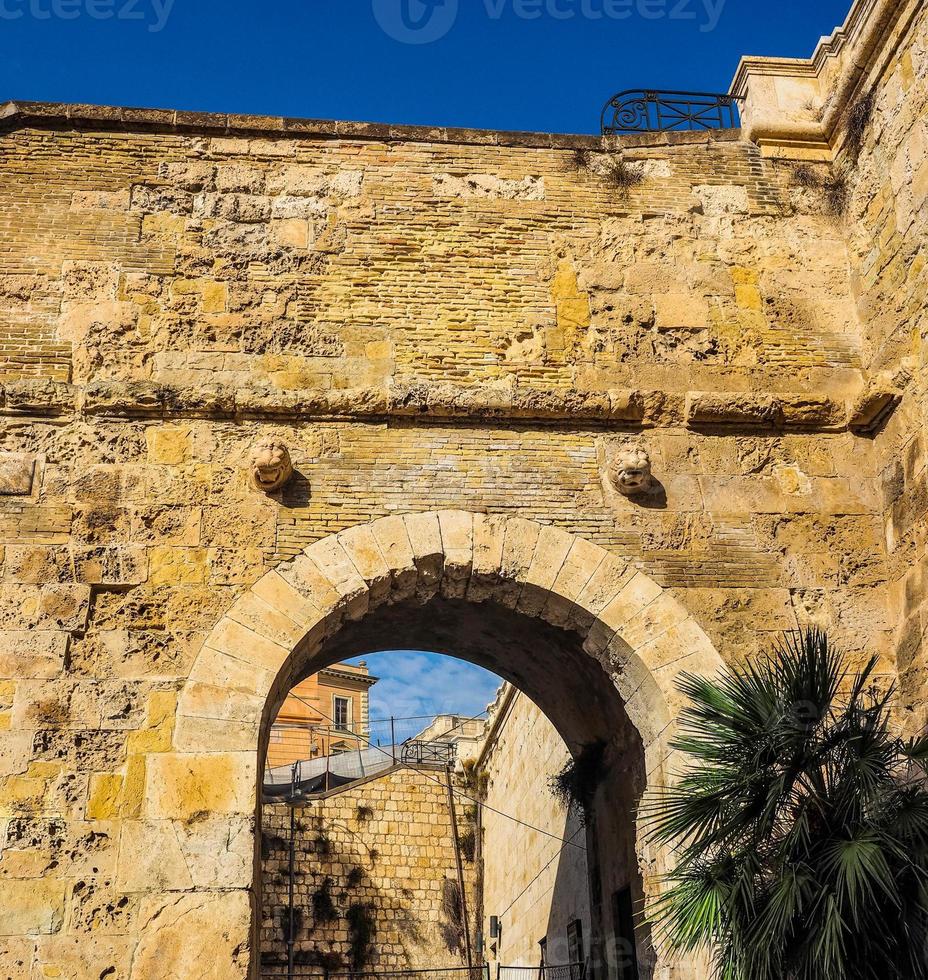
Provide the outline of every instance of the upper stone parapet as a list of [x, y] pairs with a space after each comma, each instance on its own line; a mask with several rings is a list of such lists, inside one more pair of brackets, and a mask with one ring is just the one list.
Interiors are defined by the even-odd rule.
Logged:
[[[0, 131], [30, 126], [59, 127], [65, 126], [92, 129], [201, 133], [217, 136], [250, 135], [270, 139], [283, 137], [326, 140], [358, 140], [388, 142], [446, 144], [565, 150], [601, 150], [604, 138], [590, 134], [566, 134], [405, 125], [161, 109], [18, 101], [0, 102]], [[609, 144], [625, 148], [691, 145], [739, 140], [741, 132], [735, 128], [704, 131], [652, 132], [609, 138]]]
[[745, 137], [759, 144], [766, 155], [796, 159], [832, 159], [841, 149], [844, 139], [843, 124], [850, 110], [873, 78], [894, 55], [924, 0], [856, 0], [845, 22], [829, 37], [822, 38], [810, 59], [744, 57], [729, 92], [742, 99], [742, 126]]

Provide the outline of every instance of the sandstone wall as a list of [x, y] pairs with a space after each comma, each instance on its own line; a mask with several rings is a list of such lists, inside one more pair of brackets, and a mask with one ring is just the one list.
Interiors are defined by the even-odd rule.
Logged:
[[[326, 535], [384, 515], [450, 509], [525, 517], [592, 541], [676, 595], [729, 662], [754, 655], [777, 631], [811, 620], [830, 626], [852, 655], [884, 653], [883, 673], [894, 676], [896, 607], [888, 599], [906, 589], [911, 617], [920, 604], [921, 395], [877, 439], [859, 434], [857, 403], [875, 366], [894, 360], [872, 318], [901, 296], [914, 328], [924, 281], [912, 250], [925, 210], [883, 244], [896, 262], [861, 265], [862, 241], [880, 240], [878, 204], [847, 247], [846, 230], [786, 168], [734, 134], [634, 139], [610, 157], [590, 138], [466, 133], [34, 105], [5, 108], [0, 150], [0, 413], [0, 549], [0, 964], [16, 979], [41, 971], [79, 977], [239, 977], [250, 959], [248, 893], [255, 833], [253, 772], [241, 757], [176, 754], [175, 703], [207, 634], [264, 573]], [[256, 740], [245, 678], [209, 677], [227, 695], [201, 727], [251, 751]], [[248, 449], [265, 434], [290, 445], [298, 476], [282, 494], [265, 497], [248, 484]], [[621, 497], [607, 477], [618, 448], [630, 440], [649, 449], [660, 488], [644, 502]], [[923, 85], [923, 41], [913, 40], [891, 77]], [[873, 149], [882, 200], [900, 184], [881, 148]], [[888, 130], [904, 126], [891, 83], [878, 106]], [[885, 473], [901, 459], [906, 471], [889, 484], [909, 488], [896, 500], [885, 495]], [[900, 646], [902, 668], [921, 663], [908, 640]], [[921, 123], [913, 122], [908, 141], [914, 168]], [[917, 274], [898, 287], [908, 256]], [[209, 948], [188, 940], [209, 931]]]
[[[457, 876], [447, 792], [442, 771], [418, 772], [401, 769], [296, 810], [295, 963], [333, 972], [460, 967], [466, 963], [459, 920], [449, 913], [448, 901], [455, 902]], [[264, 806], [262, 838], [262, 963], [270, 973], [287, 964], [290, 810], [286, 805]], [[465, 863], [465, 888], [472, 913], [474, 908], [476, 869], [473, 849]], [[459, 833], [473, 828], [464, 811], [467, 801], [460, 800], [458, 812]]]
[[[512, 691], [498, 707], [502, 714], [481, 763], [487, 778], [486, 808], [481, 810], [483, 855], [483, 929], [490, 961], [514, 966], [537, 967], [540, 961], [539, 941], [547, 939], [547, 961], [551, 966], [570, 963], [567, 935], [568, 924], [577, 918], [583, 924], [584, 959], [590, 954], [591, 918], [585, 830], [577, 813], [568, 813], [552, 794], [549, 783], [570, 762], [571, 754], [549, 720], [525, 695]], [[489, 939], [489, 918], [492, 914], [502, 918], [502, 936], [497, 940]], [[514, 814], [549, 836], [519, 825], [499, 814]], [[571, 841], [572, 846], [562, 846], [560, 839]]]
[[875, 439], [879, 454], [889, 573], [892, 582], [893, 622], [899, 626], [895, 640], [903, 717], [913, 732], [922, 730], [928, 718], [928, 653], [923, 636], [928, 622], [925, 585], [928, 502], [928, 479], [925, 432], [928, 421], [928, 179], [928, 12], [924, 4], [901, 3], [884, 36], [879, 58], [863, 78], [839, 131], [840, 149], [838, 165], [849, 173], [848, 229], [854, 293], [866, 333], [868, 363], [872, 373], [904, 394], [903, 407]]

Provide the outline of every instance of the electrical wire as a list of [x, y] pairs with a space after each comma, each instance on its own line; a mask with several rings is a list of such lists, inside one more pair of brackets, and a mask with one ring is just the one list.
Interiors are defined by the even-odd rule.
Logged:
[[504, 918], [508, 913], [525, 894], [529, 891], [532, 886], [551, 866], [561, 855], [566, 849], [567, 845], [586, 828], [581, 825], [570, 838], [566, 839], [563, 845], [552, 857], [547, 863], [528, 883], [525, 887], [513, 900], [501, 914], [499, 917]]
[[[452, 791], [458, 796], [495, 814], [511, 821], [525, 828], [558, 841], [562, 844], [562, 849], [571, 846], [586, 852], [586, 847], [576, 843], [572, 839], [566, 839], [543, 829], [530, 824], [512, 815], [497, 809], [455, 787]], [[446, 784], [441, 780], [431, 776], [428, 772], [414, 765], [407, 763], [407, 767], [446, 789]], [[310, 704], [298, 696], [292, 695], [298, 700], [310, 707], [325, 719], [335, 725], [334, 720], [318, 707]], [[385, 757], [392, 759], [392, 755], [381, 747], [369, 745], [369, 748], [374, 748], [381, 752]], [[449, 734], [453, 728], [444, 734]]]

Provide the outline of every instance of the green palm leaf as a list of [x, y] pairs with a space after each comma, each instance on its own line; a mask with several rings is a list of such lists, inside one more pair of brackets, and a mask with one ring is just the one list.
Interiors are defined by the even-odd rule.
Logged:
[[851, 677], [825, 634], [813, 630], [787, 635], [770, 656], [712, 679], [686, 675], [678, 684], [688, 700], [673, 745], [689, 761], [674, 786], [646, 799], [641, 810], [653, 842], [670, 847], [678, 859], [663, 895], [647, 909], [661, 944], [681, 954], [710, 949], [719, 980], [928, 980], [928, 737], [903, 742], [890, 731], [890, 692], [874, 693], [875, 659]]

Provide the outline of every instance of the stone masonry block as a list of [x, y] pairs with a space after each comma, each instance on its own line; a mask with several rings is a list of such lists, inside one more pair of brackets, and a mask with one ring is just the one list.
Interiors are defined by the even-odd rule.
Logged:
[[338, 534], [337, 539], [359, 574], [368, 585], [370, 592], [370, 606], [378, 605], [389, 596], [392, 580], [390, 569], [385, 561], [369, 525], [359, 525]]
[[500, 575], [501, 584], [493, 598], [509, 608], [515, 608], [520, 597], [525, 576], [531, 564], [538, 542], [541, 527], [534, 522], [513, 517], [506, 524]]
[[407, 532], [419, 573], [417, 589], [417, 594], [420, 599], [431, 598], [440, 587], [444, 564], [444, 554], [438, 517], [432, 513], [407, 514], [404, 518]]
[[473, 530], [474, 537], [472, 570], [468, 588], [468, 598], [472, 601], [483, 601], [491, 596], [499, 584], [500, 580], [506, 521], [504, 517], [496, 515], [475, 515]]
[[70, 635], [63, 631], [17, 631], [0, 631], [0, 677], [17, 678], [54, 678], [62, 672], [69, 645]]
[[553, 625], [564, 627], [569, 625], [576, 600], [584, 588], [603, 562], [605, 554], [601, 549], [582, 538], [575, 538], [565, 560], [556, 577], [547, 600], [541, 611], [541, 617]]
[[392, 575], [392, 590], [397, 600], [409, 599], [414, 595], [418, 576], [412, 545], [409, 538], [405, 521], [402, 516], [397, 515], [375, 521], [371, 527], [372, 534]]
[[463, 598], [466, 593], [473, 565], [474, 541], [474, 517], [471, 513], [456, 511], [440, 511], [438, 515], [444, 558], [444, 571], [441, 589], [445, 598]]
[[256, 805], [255, 792], [257, 776], [256, 752], [244, 753], [170, 754], [148, 756], [144, 811], [147, 818], [155, 820], [180, 820], [188, 823], [204, 814], [211, 815], [253, 814]]
[[556, 528], [546, 526], [541, 529], [531, 564], [526, 572], [522, 591], [516, 607], [518, 611], [530, 616], [538, 616], [550, 597], [554, 583], [570, 551], [575, 539], [570, 535]]
[[36, 466], [36, 457], [30, 454], [20, 453], [0, 453], [0, 496], [27, 496], [32, 493], [33, 479]]

